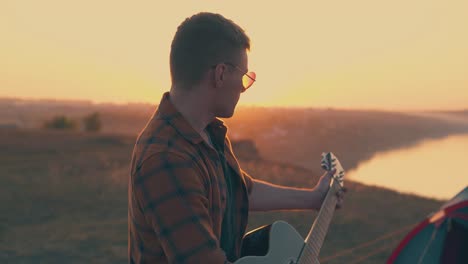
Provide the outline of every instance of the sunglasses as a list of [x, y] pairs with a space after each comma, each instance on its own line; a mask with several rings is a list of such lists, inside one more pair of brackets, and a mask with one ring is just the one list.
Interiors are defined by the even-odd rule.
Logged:
[[[243, 74], [242, 79], [243, 86], [244, 88], [243, 92], [250, 88], [256, 80], [256, 73], [252, 71], [248, 72], [245, 72], [236, 65], [228, 62], [224, 62], [224, 64], [228, 65], [235, 68], [236, 69]], [[215, 67], [216, 67], [216, 65], [212, 66]]]

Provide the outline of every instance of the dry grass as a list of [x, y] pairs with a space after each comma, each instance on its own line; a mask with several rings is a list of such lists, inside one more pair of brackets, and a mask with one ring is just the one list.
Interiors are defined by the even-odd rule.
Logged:
[[[131, 152], [134, 140], [132, 136], [97, 135], [29, 130], [0, 130], [0, 187], [1, 204], [0, 209], [0, 263], [126, 263], [127, 247], [127, 194], [126, 183]], [[440, 205], [440, 201], [399, 194], [388, 190], [347, 182], [350, 191], [344, 208], [336, 213], [321, 255], [326, 256], [372, 239], [385, 233], [416, 222]], [[241, 165], [246, 171], [258, 178], [290, 186], [313, 186], [321, 172], [320, 170], [309, 170], [282, 163], [269, 162], [261, 159], [251, 160], [241, 159]], [[288, 221], [305, 237], [315, 214], [311, 212], [274, 212], [252, 214], [249, 221], [249, 229], [280, 219]], [[364, 263], [382, 263], [388, 255], [387, 251]], [[352, 256], [356, 257], [366, 252], [354, 252]], [[336, 259], [334, 263], [343, 263], [343, 259]]]
[[[0, 130], [0, 263], [126, 263], [127, 247], [127, 180], [131, 153], [135, 137], [153, 112], [155, 106], [122, 106], [82, 104], [0, 102], [0, 121], [17, 120], [26, 128], [38, 128], [47, 118], [64, 113], [76, 119], [97, 110], [103, 117], [103, 134], [90, 135], [81, 133], [34, 130]], [[468, 127], [423, 117], [410, 116], [400, 113], [306, 109], [240, 108], [233, 119], [227, 120], [232, 139], [252, 139], [259, 151], [260, 157], [253, 155], [249, 144], [238, 152], [242, 167], [254, 177], [289, 186], [313, 186], [322, 172], [319, 165], [321, 151], [334, 151], [348, 170], [378, 152], [410, 145], [431, 137], [442, 137], [455, 133], [467, 133]], [[443, 202], [399, 193], [388, 190], [346, 181], [349, 191], [344, 208], [336, 212], [320, 256], [325, 257], [417, 222], [439, 206]], [[288, 221], [305, 237], [315, 216], [314, 212], [273, 212], [250, 214], [249, 229], [280, 219]], [[369, 248], [356, 251], [349, 255], [325, 263], [345, 263], [380, 246], [395, 245], [402, 234], [393, 240], [383, 241]], [[389, 249], [361, 263], [383, 263], [390, 253]], [[116, 131], [129, 136], [109, 134]]]

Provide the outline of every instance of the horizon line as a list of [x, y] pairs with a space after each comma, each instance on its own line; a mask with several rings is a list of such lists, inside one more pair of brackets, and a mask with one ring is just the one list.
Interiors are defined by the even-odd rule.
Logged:
[[[371, 108], [373, 107], [351, 108], [332, 106], [312, 106], [290, 105], [271, 105], [251, 104], [247, 104], [240, 102], [238, 105], [239, 108], [256, 108], [279, 109], [303, 109], [328, 110], [351, 111], [365, 111], [388, 112], [468, 112], [468, 106], [464, 108], [449, 108], [440, 109], [433, 108], [409, 109]], [[134, 101], [130, 100], [126, 101], [122, 101], [83, 99], [41, 97], [22, 97], [4, 96], [0, 96], [0, 101], [15, 101], [38, 102], [74, 103], [98, 105], [114, 105], [118, 106], [133, 105], [147, 105], [151, 106], [158, 105], [158, 103], [154, 103], [147, 101]]]

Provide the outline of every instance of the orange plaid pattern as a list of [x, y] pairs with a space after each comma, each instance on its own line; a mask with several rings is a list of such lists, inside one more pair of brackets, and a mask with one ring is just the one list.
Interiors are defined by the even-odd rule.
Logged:
[[[226, 201], [226, 184], [221, 163], [216, 151], [209, 146], [176, 109], [170, 101], [169, 94], [165, 93], [157, 110], [139, 136], [133, 149], [128, 195], [129, 241], [128, 245], [129, 263], [197, 263], [211, 264], [228, 263], [219, 242]], [[235, 193], [236, 205], [235, 211], [237, 227], [236, 250], [240, 253], [241, 240], [246, 228], [248, 215], [248, 196], [252, 188], [252, 178], [240, 169], [227, 135], [227, 128], [220, 119], [216, 119], [206, 127], [218, 143], [224, 144], [227, 163], [235, 171], [231, 176], [238, 177], [242, 187]]]

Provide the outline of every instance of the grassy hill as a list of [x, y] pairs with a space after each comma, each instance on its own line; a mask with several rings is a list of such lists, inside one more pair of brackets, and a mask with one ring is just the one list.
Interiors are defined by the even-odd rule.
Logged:
[[[88, 134], [72, 132], [0, 129], [0, 263], [127, 263], [127, 181], [130, 157], [135, 137], [109, 134]], [[325, 258], [343, 250], [368, 241], [387, 233], [416, 223], [441, 205], [442, 201], [401, 194], [389, 190], [367, 186], [347, 180], [349, 191], [344, 208], [336, 212], [321, 255]], [[291, 186], [313, 186], [321, 171], [265, 160], [260, 157], [245, 155], [253, 152], [242, 150], [253, 146], [245, 143], [238, 151], [242, 167], [257, 178]], [[249, 229], [280, 219], [287, 220], [305, 237], [315, 215], [313, 212], [252, 213], [249, 220]], [[357, 251], [343, 259], [337, 258], [321, 263], [344, 263], [382, 246], [388, 246], [388, 249], [362, 263], [382, 263], [403, 233], [391, 241], [385, 241], [370, 248]], [[309, 158], [318, 162], [318, 157]]]

